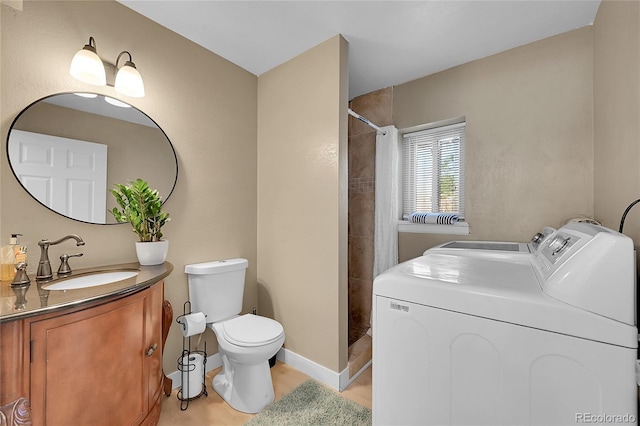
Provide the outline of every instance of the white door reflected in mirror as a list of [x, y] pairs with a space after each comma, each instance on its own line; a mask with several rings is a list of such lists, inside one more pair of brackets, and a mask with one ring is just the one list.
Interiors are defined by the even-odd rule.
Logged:
[[22, 185], [39, 201], [51, 209], [71, 218], [86, 222], [105, 223], [106, 218], [107, 170], [107, 145], [18, 130], [12, 130], [12, 142], [9, 146], [9, 157], [16, 176]]

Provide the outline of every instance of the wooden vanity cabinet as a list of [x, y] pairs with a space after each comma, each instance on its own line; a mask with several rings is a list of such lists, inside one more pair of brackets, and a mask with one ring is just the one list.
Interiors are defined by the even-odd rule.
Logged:
[[24, 355], [26, 345], [24, 337], [22, 320], [17, 320], [4, 323], [0, 323], [0, 425], [6, 420], [9, 426], [16, 415], [16, 403], [21, 400], [25, 400], [28, 395], [28, 385], [24, 385], [28, 382], [28, 360]]
[[30, 335], [30, 344], [27, 349], [29, 358], [28, 393], [34, 425], [154, 425], [158, 422], [162, 399], [163, 380], [162, 359], [163, 282], [161, 281], [144, 290], [109, 302], [66, 313], [37, 317], [24, 321], [24, 332]]

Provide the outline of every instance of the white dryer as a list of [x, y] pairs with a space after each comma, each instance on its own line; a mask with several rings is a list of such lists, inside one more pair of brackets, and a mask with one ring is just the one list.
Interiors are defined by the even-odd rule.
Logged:
[[636, 351], [638, 339], [635, 317], [635, 257], [631, 238], [596, 225], [579, 223], [567, 225], [549, 235], [531, 255], [519, 256], [500, 250], [453, 250], [440, 247], [429, 250], [422, 256], [392, 268], [375, 279], [373, 293], [373, 422], [377, 425], [521, 425], [564, 425], [586, 423], [637, 423]]

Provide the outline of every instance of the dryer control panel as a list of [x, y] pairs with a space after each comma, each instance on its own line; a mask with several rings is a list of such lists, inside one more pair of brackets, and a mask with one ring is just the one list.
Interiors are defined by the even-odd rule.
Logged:
[[557, 232], [549, 238], [546, 244], [544, 244], [540, 247], [539, 251], [550, 264], [553, 265], [558, 261], [566, 254], [572, 252], [572, 247], [577, 248], [576, 244], [581, 241], [585, 242], [584, 238], [579, 237], [565, 232]]
[[549, 227], [544, 227], [541, 231], [533, 235], [530, 243], [533, 249], [532, 252], [537, 252], [541, 246], [548, 237], [555, 233], [556, 229]]
[[532, 264], [544, 292], [548, 295], [569, 304], [631, 325], [635, 325], [635, 257], [632, 240], [624, 235], [603, 227], [586, 223], [573, 223], [564, 226], [545, 239], [532, 258]]

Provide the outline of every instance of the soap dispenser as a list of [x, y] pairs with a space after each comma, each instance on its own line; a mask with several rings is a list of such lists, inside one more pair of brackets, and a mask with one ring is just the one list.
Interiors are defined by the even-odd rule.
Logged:
[[19, 251], [18, 244], [18, 237], [22, 234], [12, 234], [8, 245], [4, 246], [0, 248], [0, 281], [8, 281], [13, 280], [16, 272], [15, 266], [16, 260], [16, 252]]
[[27, 261], [27, 247], [22, 245], [18, 244], [18, 236], [21, 236], [21, 234], [12, 234], [12, 238], [15, 238], [16, 245], [13, 246], [14, 250], [15, 262], [16, 265], [20, 263], [26, 263]]

